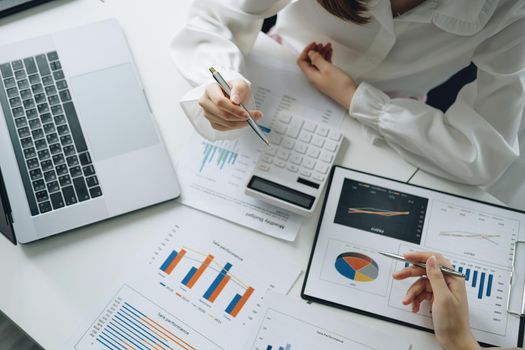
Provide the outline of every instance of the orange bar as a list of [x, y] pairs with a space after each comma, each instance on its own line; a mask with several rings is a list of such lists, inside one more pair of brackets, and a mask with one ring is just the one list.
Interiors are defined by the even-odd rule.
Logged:
[[180, 261], [184, 256], [186, 253], [187, 252], [183, 249], [182, 248], [175, 258], [167, 268], [166, 267], [165, 273], [170, 274]]
[[204, 262], [203, 262], [199, 268], [188, 282], [187, 286], [188, 288], [192, 288], [197, 281], [198, 280], [214, 258], [212, 255], [208, 255]]
[[242, 308], [246, 303], [250, 296], [253, 294], [254, 290], [252, 287], [249, 287], [239, 301], [231, 313], [231, 316], [236, 317]]
[[219, 284], [211, 295], [208, 300], [213, 303], [230, 279], [230, 275], [226, 275]]

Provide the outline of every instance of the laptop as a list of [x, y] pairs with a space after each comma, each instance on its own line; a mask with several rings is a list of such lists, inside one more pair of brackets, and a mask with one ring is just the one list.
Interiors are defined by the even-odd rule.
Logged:
[[14, 242], [27, 243], [178, 197], [180, 192], [175, 173], [158, 131], [123, 32], [116, 19], [100, 22], [0, 47], [0, 177], [1, 209], [4, 214], [0, 219], [0, 231]]
[[22, 11], [40, 4], [50, 1], [51, 0], [0, 0], [0, 18], [6, 16]]

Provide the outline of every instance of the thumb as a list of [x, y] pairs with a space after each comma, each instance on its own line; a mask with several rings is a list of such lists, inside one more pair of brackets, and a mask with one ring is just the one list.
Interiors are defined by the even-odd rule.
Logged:
[[231, 102], [238, 105], [244, 101], [246, 97], [249, 92], [249, 87], [247, 83], [245, 81], [241, 80], [237, 80], [229, 83], [232, 85], [232, 86], [230, 98]]
[[433, 293], [435, 298], [440, 298], [446, 295], [446, 293], [450, 293], [442, 272], [435, 256], [431, 256], [426, 263], [426, 273], [432, 287]]
[[327, 69], [330, 65], [330, 63], [324, 59], [324, 58], [321, 54], [313, 50], [308, 53], [308, 55], [313, 65], [319, 69], [321, 71], [323, 71]]

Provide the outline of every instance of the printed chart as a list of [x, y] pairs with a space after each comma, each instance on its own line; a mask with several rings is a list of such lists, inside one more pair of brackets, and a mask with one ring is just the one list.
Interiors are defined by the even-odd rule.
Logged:
[[514, 248], [520, 229], [519, 221], [482, 212], [448, 203], [437, 201], [433, 201], [430, 224], [425, 242], [426, 246], [456, 254], [466, 255], [488, 263], [506, 267], [511, 265]]
[[226, 141], [220, 141], [213, 143], [203, 141], [202, 144], [203, 148], [203, 152], [201, 164], [199, 171], [201, 173], [209, 166], [214, 166], [217, 168], [222, 170], [227, 165], [232, 166], [236, 164], [236, 161], [239, 155], [238, 151], [238, 141], [234, 141], [230, 142]]
[[428, 199], [369, 184], [363, 183], [349, 179], [345, 179], [343, 185], [334, 221], [335, 223], [377, 234], [406, 241], [412, 243], [419, 244], [421, 240], [427, 207]]
[[74, 349], [98, 349], [103, 350], [126, 349], [157, 349], [190, 350], [203, 349], [216, 350], [223, 349], [205, 336], [201, 334], [177, 317], [171, 314], [142, 295], [127, 285], [124, 285], [88, 331], [76, 345]]
[[[511, 271], [451, 256], [445, 256], [453, 265], [456, 270], [465, 274], [465, 279], [469, 305], [471, 327], [481, 331], [493, 333], [500, 335], [505, 335], [507, 324], [507, 317], [506, 307], [508, 295], [508, 290], [507, 286]], [[411, 312], [411, 306], [403, 306], [400, 302], [406, 293], [407, 289], [416, 279], [409, 279], [404, 281], [394, 281], [389, 301], [389, 306]], [[424, 302], [422, 309], [419, 313], [422, 317], [430, 318], [430, 305]], [[408, 264], [398, 261], [396, 269], [401, 269]], [[402, 246], [400, 252], [402, 254], [412, 249], [406, 246]]]
[[335, 284], [360, 290], [369, 293], [386, 296], [390, 279], [390, 275], [394, 264], [393, 260], [383, 256], [373, 249], [363, 247], [350, 243], [330, 238], [325, 254], [323, 265], [321, 272], [321, 279]]

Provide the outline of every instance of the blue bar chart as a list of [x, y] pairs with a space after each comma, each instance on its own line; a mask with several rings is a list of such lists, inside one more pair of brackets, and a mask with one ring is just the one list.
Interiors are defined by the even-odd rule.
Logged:
[[292, 350], [292, 346], [289, 344], [285, 345], [287, 346], [279, 346], [278, 348], [276, 347], [271, 346], [273, 345], [268, 345], [266, 348], [266, 350]]
[[204, 141], [202, 142], [203, 148], [202, 159], [199, 171], [202, 173], [206, 168], [208, 166], [212, 165], [221, 170], [227, 165], [234, 165], [239, 155], [238, 152], [238, 141], [218, 141], [214, 143]]

